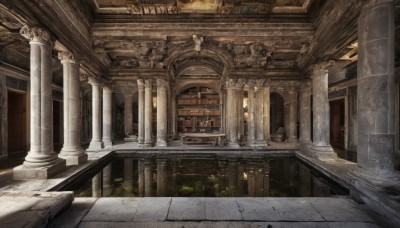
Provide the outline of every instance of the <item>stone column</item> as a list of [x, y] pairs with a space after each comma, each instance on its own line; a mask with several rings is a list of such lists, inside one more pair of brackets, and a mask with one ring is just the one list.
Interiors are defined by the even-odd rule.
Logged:
[[133, 134], [133, 113], [132, 115], [133, 110], [132, 106], [133, 100], [133, 95], [132, 91], [123, 91], [124, 101], [124, 119], [125, 139], [129, 141], [129, 136], [132, 136]]
[[157, 140], [156, 145], [159, 146], [167, 146], [167, 115], [168, 117], [167, 110], [167, 99], [168, 95], [167, 92], [168, 86], [168, 82], [163, 79], [157, 79]]
[[145, 84], [144, 85], [144, 80], [140, 79], [137, 80], [138, 88], [138, 143], [140, 144], [144, 144], [144, 130], [145, 132], [144, 123], [145, 118], [144, 114], [144, 110], [145, 104], [144, 106], [145, 101], [144, 100], [145, 96], [145, 92], [144, 88]]
[[23, 165], [14, 168], [13, 173], [14, 179], [47, 179], [64, 170], [66, 166], [65, 160], [58, 157], [53, 148], [53, 127], [52, 84], [51, 63], [53, 43], [49, 32], [41, 28], [29, 28], [25, 25], [21, 30], [21, 35], [30, 40], [30, 133], [30, 150], [25, 158]]
[[291, 142], [296, 142], [298, 141], [297, 136], [297, 119], [298, 115], [297, 114], [297, 91], [295, 91], [295, 88], [292, 88], [292, 91], [289, 91], [289, 97], [290, 101], [289, 108], [289, 128], [288, 141]]
[[256, 80], [255, 91], [255, 106], [254, 104], [255, 110], [255, 126], [256, 142], [257, 146], [262, 146], [266, 144], [264, 136], [263, 111], [264, 111], [263, 106], [264, 101], [263, 96], [264, 98], [263, 89], [265, 80], [263, 79], [258, 79]]
[[237, 195], [238, 183], [238, 163], [237, 159], [229, 159], [228, 164], [228, 180], [229, 186], [230, 196], [239, 196]]
[[87, 162], [87, 156], [81, 146], [81, 118], [80, 101], [81, 103], [80, 94], [79, 69], [79, 63], [70, 52], [59, 52], [58, 55], [63, 67], [63, 99], [64, 133], [64, 145], [58, 157], [65, 159], [67, 165], [77, 165]]
[[326, 69], [335, 62], [328, 62], [326, 63], [321, 63], [313, 66], [313, 74], [312, 78], [313, 82], [313, 144], [310, 150], [310, 155], [319, 159], [328, 159], [337, 157], [332, 148], [330, 144], [330, 114], [329, 110], [328, 89], [328, 72]]
[[251, 197], [255, 197], [256, 193], [255, 192], [255, 170], [254, 166], [250, 166], [249, 168], [248, 166], [248, 196]]
[[299, 100], [300, 129], [299, 127], [300, 133], [300, 140], [299, 138], [300, 143], [305, 144], [311, 144], [311, 102], [310, 98], [311, 94], [311, 90], [308, 84], [304, 86], [303, 87], [299, 94]]
[[236, 84], [237, 107], [237, 111], [238, 119], [237, 117], [238, 133], [238, 138], [241, 142], [244, 135], [244, 114], [243, 105], [244, 93], [243, 88], [245, 84], [245, 80], [243, 79], [238, 79], [237, 83]]
[[171, 122], [170, 125], [170, 129], [172, 136], [173, 140], [177, 138], [177, 103], [176, 105], [177, 100], [176, 98], [176, 94], [174, 90], [174, 85], [170, 85], [170, 118]]
[[103, 89], [103, 135], [102, 140], [105, 148], [106, 147], [111, 147], [112, 145], [112, 141], [111, 137], [112, 131], [112, 90], [110, 86], [105, 86]]
[[100, 111], [101, 103], [100, 90], [101, 90], [100, 86], [100, 82], [96, 79], [92, 77], [89, 77], [89, 83], [92, 87], [92, 139], [89, 146], [88, 151], [96, 151], [102, 149], [103, 145], [102, 141], [101, 140], [101, 109]]
[[124, 178], [123, 185], [125, 189], [125, 191], [129, 193], [129, 194], [133, 194], [133, 159], [131, 158], [125, 158], [124, 161]]
[[234, 79], [228, 79], [226, 86], [227, 96], [227, 100], [226, 119], [227, 121], [226, 128], [228, 135], [228, 146], [235, 147], [239, 147], [237, 135], [238, 130], [237, 121], [237, 111], [236, 90], [236, 83]]
[[167, 175], [167, 164], [165, 159], [158, 159], [157, 162], [157, 196], [160, 197], [165, 197], [167, 193], [167, 179], [166, 181]]
[[394, 160], [396, 135], [395, 128], [395, 89], [394, 52], [395, 48], [394, 44], [395, 32], [394, 18], [395, 12], [393, 0], [387, 0], [385, 1], [369, 1], [363, 9], [358, 22], [358, 43], [359, 47], [358, 54], [358, 91], [357, 95], [358, 103], [358, 135], [357, 158], [359, 166], [380, 172], [394, 172], [395, 164]]
[[144, 125], [145, 129], [145, 133], [144, 146], [146, 147], [150, 147], [153, 145], [152, 136], [152, 111], [153, 107], [152, 96], [152, 80], [146, 80], [145, 83], [145, 103], [144, 107], [145, 117], [145, 123]]
[[263, 95], [264, 100], [263, 105], [263, 114], [264, 132], [264, 137], [266, 142], [268, 143], [271, 141], [270, 134], [270, 90], [271, 80], [268, 79], [264, 84]]
[[249, 146], [253, 146], [255, 143], [255, 127], [254, 108], [254, 90], [255, 80], [251, 79], [248, 82], [248, 105], [247, 103], [248, 111], [248, 120], [247, 141], [247, 145]]

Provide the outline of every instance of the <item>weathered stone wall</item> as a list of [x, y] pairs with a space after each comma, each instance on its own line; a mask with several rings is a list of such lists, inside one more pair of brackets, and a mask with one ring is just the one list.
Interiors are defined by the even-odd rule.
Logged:
[[7, 155], [7, 92], [5, 80], [5, 75], [1, 74], [0, 75], [0, 158], [8, 156]]

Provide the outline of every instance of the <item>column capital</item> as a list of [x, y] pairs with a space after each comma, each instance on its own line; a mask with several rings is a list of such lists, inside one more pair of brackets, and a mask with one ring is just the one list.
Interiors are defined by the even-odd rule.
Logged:
[[333, 60], [328, 60], [330, 61], [325, 61], [312, 65], [311, 69], [313, 74], [314, 75], [318, 74], [322, 71], [326, 71], [328, 67], [335, 65], [336, 62]]
[[145, 80], [144, 86], [146, 87], [144, 88], [152, 88], [153, 80], [152, 79], [149, 79]]
[[145, 83], [143, 79], [139, 79], [137, 80], [138, 88], [139, 90], [143, 90], [145, 86]]
[[35, 42], [47, 45], [52, 46], [53, 40], [52, 42], [52, 37], [50, 33], [50, 32], [43, 28], [39, 27], [33, 27], [23, 26], [20, 31], [20, 34], [31, 42]]
[[236, 89], [240, 90], [243, 89], [243, 88], [245, 84], [245, 79], [238, 79], [236, 83], [235, 84]]
[[100, 80], [94, 77], [90, 76], [88, 78], [88, 83], [92, 86], [100, 86], [101, 82], [99, 81]]
[[253, 90], [256, 82], [254, 79], [249, 79], [247, 82], [247, 84], [249, 88], [250, 89], [251, 87]]
[[255, 90], [260, 91], [263, 89], [264, 85], [265, 79], [256, 79], [255, 88]]
[[113, 91], [111, 85], [106, 85], [108, 84], [104, 85], [103, 90], [104, 93], [112, 93]]
[[232, 78], [228, 78], [226, 82], [226, 88], [229, 89], [234, 89], [236, 86], [236, 80]]
[[270, 87], [271, 86], [271, 82], [273, 82], [269, 79], [266, 79], [264, 83], [264, 87]]
[[162, 79], [157, 79], [156, 81], [157, 85], [157, 89], [168, 89], [168, 86], [169, 84], [166, 80]]
[[79, 60], [76, 59], [75, 55], [68, 51], [62, 51], [58, 52], [58, 58], [61, 62], [62, 63], [68, 62], [70, 63], [79, 64]]

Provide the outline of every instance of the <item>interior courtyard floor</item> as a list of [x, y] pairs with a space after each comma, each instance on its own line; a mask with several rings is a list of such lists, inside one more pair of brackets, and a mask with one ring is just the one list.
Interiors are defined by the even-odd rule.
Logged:
[[[44, 219], [33, 212], [38, 208], [43, 212], [44, 208], [29, 204], [21, 207], [21, 199], [8, 197], [3, 202], [2, 198], [8, 192], [22, 192], [33, 191], [39, 194], [60, 189], [82, 174], [87, 175], [91, 170], [102, 162], [112, 157], [114, 153], [129, 154], [133, 152], [145, 154], [151, 152], [181, 153], [185, 154], [202, 153], [227, 154], [231, 153], [256, 154], [291, 154], [323, 173], [330, 178], [349, 189], [351, 197], [305, 198], [204, 198], [195, 199], [171, 198], [70, 198], [71, 192], [66, 192], [62, 206], [50, 206], [59, 204], [50, 200], [44, 210], [56, 210], [53, 215], [61, 214], [52, 223], [52, 227], [112, 227], [118, 225], [118, 227], [254, 227], [296, 227], [372, 227], [388, 226], [382, 224], [382, 220], [389, 218], [393, 221], [400, 221], [400, 175], [396, 173], [387, 175], [383, 178], [360, 168], [354, 163], [341, 159], [334, 159], [326, 161], [321, 161], [308, 157], [301, 151], [296, 143], [281, 143], [262, 148], [240, 147], [242, 148], [216, 147], [209, 145], [181, 145], [176, 141], [176, 146], [166, 147], [140, 148], [135, 142], [119, 142], [110, 149], [88, 153], [89, 158], [88, 162], [79, 166], [71, 166], [64, 172], [48, 180], [12, 180], [12, 167], [8, 166], [0, 170], [0, 205], [2, 205], [0, 218], [14, 218], [24, 225], [19, 227], [28, 227], [20, 221], [32, 221], [32, 215], [37, 223]], [[182, 211], [173, 211], [174, 205], [180, 201], [183, 205], [176, 208]], [[199, 218], [184, 217], [186, 213], [191, 213]], [[22, 211], [27, 216], [8, 216], [12, 214], [17, 215]], [[46, 217], [45, 224], [52, 221], [54, 217]], [[217, 210], [218, 205], [232, 204]], [[159, 210], [154, 210], [154, 205], [161, 205]], [[111, 216], [115, 212], [121, 213], [121, 216]], [[353, 212], [359, 216], [347, 216]], [[190, 211], [201, 208], [200, 212]], [[216, 205], [208, 208], [208, 203]], [[34, 195], [24, 197], [32, 198], [38, 195]], [[63, 211], [69, 204], [68, 210]], [[207, 208], [214, 212], [207, 212]], [[270, 217], [275, 213], [277, 217]], [[377, 211], [380, 215], [376, 216]]]

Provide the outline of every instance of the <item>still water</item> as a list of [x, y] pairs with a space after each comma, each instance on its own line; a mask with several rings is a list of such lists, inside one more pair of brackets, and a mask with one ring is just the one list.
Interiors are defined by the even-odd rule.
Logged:
[[68, 189], [74, 191], [76, 197], [160, 197], [164, 196], [183, 197], [310, 197], [322, 197], [336, 195], [344, 195], [348, 194], [345, 190], [316, 171], [295, 158], [271, 158], [267, 159], [261, 158], [212, 158], [208, 157], [202, 158], [186, 158], [180, 156], [166, 159], [154, 158], [148, 159], [120, 158], [116, 157], [96, 175], [91, 179], [86, 181], [79, 186]]

